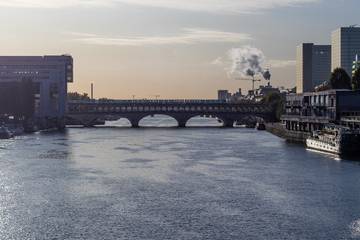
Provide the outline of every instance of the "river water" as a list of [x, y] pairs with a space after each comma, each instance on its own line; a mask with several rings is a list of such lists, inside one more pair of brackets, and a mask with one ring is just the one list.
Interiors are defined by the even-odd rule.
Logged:
[[[337, 159], [333, 156], [309, 151], [298, 145], [291, 145], [268, 133], [245, 128], [225, 129], [213, 127], [193, 127], [185, 129], [163, 128], [174, 124], [171, 120], [159, 118], [144, 120], [143, 125], [162, 126], [136, 129], [121, 127], [123, 122], [112, 123], [110, 127], [89, 129], [73, 128], [63, 133], [38, 133], [0, 142], [0, 239], [192, 239], [353, 239], [360, 238], [360, 166], [358, 162]], [[200, 120], [195, 119], [191, 124], [200, 124]], [[207, 121], [211, 125], [218, 125], [213, 121]]]

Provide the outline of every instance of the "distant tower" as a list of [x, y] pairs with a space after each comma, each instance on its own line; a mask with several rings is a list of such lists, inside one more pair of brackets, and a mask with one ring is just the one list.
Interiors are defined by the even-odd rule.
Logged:
[[312, 43], [303, 43], [297, 47], [296, 62], [296, 81], [297, 93], [310, 92], [314, 91], [314, 87], [328, 80], [331, 72], [331, 54], [332, 50], [330, 45], [315, 45]]
[[343, 27], [336, 30], [332, 33], [332, 71], [336, 68], [341, 68], [345, 69], [348, 74], [351, 76], [354, 58], [358, 53], [360, 56], [360, 27], [351, 26], [349, 27]]
[[91, 84], [91, 98], [93, 101], [94, 97], [94, 86], [92, 82]]

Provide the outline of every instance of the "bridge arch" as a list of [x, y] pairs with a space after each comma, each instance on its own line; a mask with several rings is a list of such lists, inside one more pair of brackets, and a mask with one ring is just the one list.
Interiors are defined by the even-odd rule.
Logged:
[[175, 117], [170, 115], [171, 114], [158, 113], [160, 114], [151, 114], [145, 115], [140, 118], [138, 122], [138, 126], [147, 127], [175, 127], [179, 126], [179, 122]]
[[237, 125], [243, 125], [253, 127], [255, 127], [256, 123], [261, 122], [266, 122], [266, 120], [263, 116], [256, 114], [248, 114], [250, 115], [245, 115], [240, 118], [236, 119], [236, 121], [235, 121]]
[[[204, 115], [200, 114], [191, 117], [186, 121], [185, 126], [194, 127], [202, 127], [200, 126], [209, 127], [220, 127], [224, 124], [222, 119], [216, 116], [210, 115]], [[204, 123], [205, 121], [206, 125], [202, 123]]]
[[117, 116], [112, 119], [107, 119], [106, 122], [106, 126], [110, 126], [110, 127], [114, 126], [119, 127], [131, 127], [132, 125], [130, 119], [126, 118], [128, 117], [121, 116]]

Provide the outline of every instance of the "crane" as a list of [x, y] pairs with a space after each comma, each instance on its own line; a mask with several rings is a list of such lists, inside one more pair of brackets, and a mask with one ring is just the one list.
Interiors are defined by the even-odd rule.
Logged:
[[247, 81], [252, 81], [252, 90], [254, 93], [255, 89], [255, 82], [259, 82], [262, 80], [258, 79], [255, 79], [255, 71], [251, 69], [249, 69], [246, 71], [246, 75], [252, 78], [248, 79], [249, 78], [236, 78], [236, 80]]
[[[247, 77], [248, 76], [252, 78], [237, 78], [234, 80], [248, 81], [252, 81], [252, 87], [253, 93], [255, 90], [255, 82], [259, 82], [262, 80], [260, 79], [255, 79], [255, 72], [252, 70], [248, 69], [246, 73]], [[261, 73], [264, 79], [268, 81], [268, 85], [270, 85], [271, 74], [269, 69], [267, 69]]]
[[255, 79], [255, 76], [252, 76], [252, 78], [237, 78], [234, 80], [247, 81], [252, 81], [252, 90], [255, 91], [255, 82], [259, 82], [262, 80], [260, 79]]

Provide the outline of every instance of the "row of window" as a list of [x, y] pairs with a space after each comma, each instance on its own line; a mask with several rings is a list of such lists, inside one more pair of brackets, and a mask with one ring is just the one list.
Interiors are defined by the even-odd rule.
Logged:
[[298, 109], [287, 109], [286, 112], [287, 115], [291, 115], [307, 117], [327, 117], [332, 119], [335, 118], [336, 114], [334, 111], [329, 111], [325, 109], [308, 109], [304, 110]]
[[[30, 65], [0, 65], [0, 69], [64, 69], [64, 65], [34, 65], [28, 64]], [[71, 67], [72, 68], [67, 68], [69, 69], [73, 68]], [[70, 65], [69, 65], [67, 66], [72, 66]]]
[[262, 112], [262, 108], [253, 107], [255, 108], [239, 107], [216, 107], [196, 106], [190, 107], [184, 106], [186, 107], [168, 106], [131, 106], [111, 107], [107, 107], [95, 106], [91, 107], [87, 106], [70, 106], [69, 108], [70, 112], [81, 112], [85, 111], [96, 112], [106, 112], [111, 111], [109, 112], [132, 111], [222, 111], [245, 112]]

